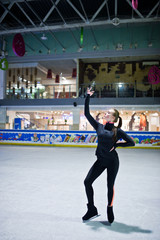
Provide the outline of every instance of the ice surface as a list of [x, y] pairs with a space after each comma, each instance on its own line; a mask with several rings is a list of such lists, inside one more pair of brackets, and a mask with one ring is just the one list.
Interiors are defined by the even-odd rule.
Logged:
[[0, 240], [86, 240], [90, 239], [99, 240], [160, 240], [160, 234], [160, 165], [159, 150], [147, 149], [117, 149], [120, 160], [120, 168], [116, 179], [114, 205], [115, 221], [112, 225], [108, 224], [106, 217], [107, 196], [106, 179], [106, 170], [93, 184], [95, 195], [95, 204], [101, 217], [96, 218], [89, 222], [83, 223], [81, 217], [85, 214], [87, 201], [83, 183], [85, 177], [88, 171], [96, 159], [94, 148], [37, 147], [13, 146], [0, 146]]

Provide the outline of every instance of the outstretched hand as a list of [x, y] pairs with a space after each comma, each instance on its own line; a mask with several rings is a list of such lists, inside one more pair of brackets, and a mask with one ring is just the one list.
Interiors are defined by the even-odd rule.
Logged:
[[94, 91], [91, 91], [92, 87], [88, 88], [87, 89], [87, 95], [88, 93], [91, 97], [93, 95]]

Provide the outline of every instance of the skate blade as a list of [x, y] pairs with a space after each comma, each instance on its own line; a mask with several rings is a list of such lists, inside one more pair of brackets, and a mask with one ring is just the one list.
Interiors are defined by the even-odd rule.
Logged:
[[87, 222], [96, 218], [100, 216], [100, 214], [99, 214], [97, 215], [96, 215], [87, 220], [82, 220], [83, 222]]

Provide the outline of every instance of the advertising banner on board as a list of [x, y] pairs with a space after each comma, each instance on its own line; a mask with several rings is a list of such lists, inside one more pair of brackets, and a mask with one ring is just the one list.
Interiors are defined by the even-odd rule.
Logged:
[[[77, 145], [92, 146], [96, 146], [98, 142], [98, 138], [96, 132], [92, 132], [84, 131], [86, 132], [78, 131], [47, 131], [41, 130], [43, 131], [33, 130], [0, 130], [0, 143], [17, 143], [43, 145], [64, 145], [70, 146], [68, 145], [74, 146], [72, 145], [79, 146]], [[133, 140], [135, 142], [135, 146], [152, 147], [160, 147], [160, 132], [126, 132]], [[123, 142], [123, 139], [119, 140]]]

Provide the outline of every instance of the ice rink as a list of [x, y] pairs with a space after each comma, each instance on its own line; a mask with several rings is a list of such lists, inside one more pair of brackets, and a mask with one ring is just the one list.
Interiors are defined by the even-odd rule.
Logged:
[[88, 171], [96, 159], [95, 152], [95, 148], [35, 147], [28, 146], [8, 146], [0, 145], [0, 240], [87, 240], [91, 239], [98, 240], [160, 240], [160, 150], [125, 148], [117, 149], [120, 161], [120, 166], [115, 185], [114, 211], [115, 217], [115, 222], [111, 225], [107, 222], [106, 213], [107, 202], [106, 171], [95, 181], [93, 185], [95, 193], [95, 204], [101, 216], [85, 223], [82, 222], [81, 218], [85, 213], [87, 209], [86, 205], [87, 201], [83, 182]]

